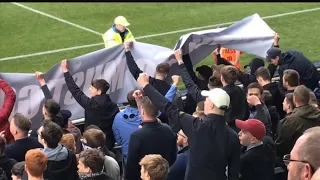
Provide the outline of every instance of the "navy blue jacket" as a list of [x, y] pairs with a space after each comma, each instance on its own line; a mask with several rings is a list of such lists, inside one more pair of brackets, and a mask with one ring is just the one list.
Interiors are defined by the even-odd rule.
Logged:
[[175, 162], [170, 168], [169, 174], [168, 175], [167, 180], [184, 180], [185, 178], [185, 174], [189, 157], [189, 148], [190, 147], [186, 146], [178, 152], [177, 158]]

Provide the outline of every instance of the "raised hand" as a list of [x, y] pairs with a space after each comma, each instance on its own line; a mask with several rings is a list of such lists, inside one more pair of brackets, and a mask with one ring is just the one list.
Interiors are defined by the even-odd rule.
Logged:
[[62, 60], [61, 63], [61, 68], [64, 73], [67, 72], [68, 72], [67, 60], [65, 59], [66, 60]]
[[174, 52], [176, 60], [177, 60], [178, 64], [182, 64], [183, 62], [182, 55], [182, 51], [183, 50], [179, 49]]
[[180, 76], [176, 75], [174, 75], [170, 78], [172, 78], [173, 84], [177, 86], [179, 82], [180, 78]]
[[137, 82], [144, 88], [148, 83], [149, 85], [149, 76], [145, 73], [140, 73], [139, 78], [138, 76]]

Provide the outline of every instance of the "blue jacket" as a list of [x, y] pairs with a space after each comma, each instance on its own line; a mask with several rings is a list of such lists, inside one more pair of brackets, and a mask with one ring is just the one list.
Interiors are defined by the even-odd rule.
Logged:
[[189, 147], [187, 146], [185, 147], [179, 151], [177, 156], [176, 160], [172, 166], [171, 165], [170, 171], [168, 175], [167, 180], [184, 180], [189, 156]]
[[[125, 161], [126, 161], [128, 152], [128, 147], [129, 143], [130, 135], [139, 128], [139, 126], [142, 121], [138, 108], [128, 107], [121, 111], [116, 115], [114, 120], [112, 129], [115, 137], [115, 142], [116, 140], [117, 144], [122, 146], [122, 152], [124, 156]], [[135, 117], [131, 118], [130, 119], [130, 115]], [[125, 118], [128, 117], [128, 119]]]

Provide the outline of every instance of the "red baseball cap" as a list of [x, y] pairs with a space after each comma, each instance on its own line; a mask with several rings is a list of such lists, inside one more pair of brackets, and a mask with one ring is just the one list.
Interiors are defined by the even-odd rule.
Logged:
[[266, 134], [266, 132], [264, 124], [260, 121], [256, 119], [249, 119], [245, 121], [239, 120], [237, 119], [235, 122], [236, 126], [242, 130], [249, 132], [256, 138], [259, 140], [262, 140]]

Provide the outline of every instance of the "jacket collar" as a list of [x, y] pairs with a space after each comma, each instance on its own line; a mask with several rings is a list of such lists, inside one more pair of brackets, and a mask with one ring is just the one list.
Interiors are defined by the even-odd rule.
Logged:
[[126, 35], [128, 33], [128, 29], [126, 28], [127, 29], [123, 32], [120, 32], [116, 27], [114, 23], [112, 26], [112, 28], [115, 33], [120, 33], [118, 34], [124, 33]]
[[184, 153], [184, 152], [188, 151], [189, 147], [190, 146], [185, 146], [187, 147], [184, 147], [180, 150], [179, 150], [178, 154]]
[[251, 144], [247, 147], [246, 152], [253, 148], [263, 145], [263, 142], [262, 141], [256, 144]]
[[141, 122], [143, 123], [143, 128], [146, 127], [154, 127], [159, 125], [160, 124], [157, 120], [155, 121], [145, 121]]

